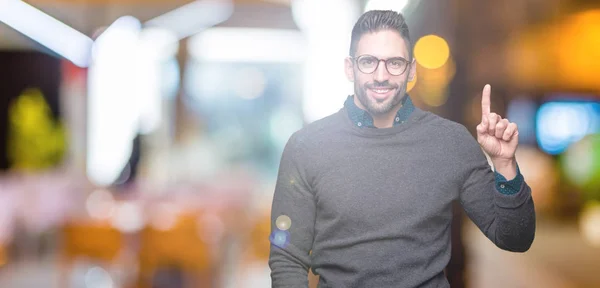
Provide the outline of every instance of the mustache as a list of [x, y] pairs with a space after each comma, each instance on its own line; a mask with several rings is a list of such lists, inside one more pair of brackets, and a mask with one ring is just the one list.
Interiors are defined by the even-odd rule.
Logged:
[[391, 84], [388, 80], [381, 82], [377, 81], [373, 81], [373, 83], [369, 83], [365, 84], [366, 87], [370, 89], [385, 88], [389, 88], [393, 89], [398, 88], [398, 85]]

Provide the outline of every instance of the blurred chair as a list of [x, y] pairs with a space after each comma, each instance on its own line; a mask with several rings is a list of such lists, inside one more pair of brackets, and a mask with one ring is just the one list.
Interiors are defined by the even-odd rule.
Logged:
[[8, 261], [8, 257], [6, 254], [6, 248], [3, 243], [0, 243], [0, 270]]
[[249, 247], [251, 251], [250, 256], [248, 260], [253, 261], [258, 261], [266, 263], [268, 262], [270, 250], [270, 244], [269, 237], [271, 230], [271, 223], [270, 214], [262, 214], [253, 225], [250, 232], [250, 236]]
[[114, 264], [118, 259], [118, 257], [125, 247], [124, 237], [120, 231], [115, 228], [108, 222], [90, 221], [82, 222], [67, 222], [62, 229], [62, 243], [60, 277], [60, 287], [68, 287], [67, 277], [71, 272], [73, 264], [79, 259], [84, 259], [92, 261], [99, 264], [108, 266]]
[[[139, 264], [139, 269], [138, 288], [153, 287], [153, 280], [156, 273], [165, 269], [173, 271], [183, 271], [186, 278], [187, 287], [214, 287], [215, 275], [211, 275], [212, 268], [211, 253], [209, 245], [202, 240], [201, 235], [203, 228], [202, 223], [198, 222], [199, 215], [193, 213], [180, 214], [173, 226], [163, 230], [159, 230], [149, 225], [142, 230], [140, 237]], [[167, 287], [174, 287], [167, 284]]]

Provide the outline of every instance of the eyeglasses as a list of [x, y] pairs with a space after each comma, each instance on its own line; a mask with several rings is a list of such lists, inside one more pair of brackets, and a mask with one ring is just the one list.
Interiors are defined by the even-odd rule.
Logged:
[[357, 57], [351, 57], [356, 63], [358, 68], [361, 72], [366, 74], [370, 74], [376, 71], [381, 61], [384, 61], [388, 73], [394, 76], [398, 76], [403, 74], [406, 70], [410, 63], [411, 62], [401, 57], [395, 57], [387, 59], [378, 59], [377, 57], [369, 55], [362, 55]]

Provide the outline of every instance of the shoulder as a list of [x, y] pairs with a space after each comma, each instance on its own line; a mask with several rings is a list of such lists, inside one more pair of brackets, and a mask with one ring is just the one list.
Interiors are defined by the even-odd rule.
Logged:
[[437, 142], [436, 146], [443, 150], [445, 155], [450, 159], [457, 170], [463, 170], [459, 167], [465, 167], [466, 170], [470, 170], [474, 165], [487, 165], [487, 159], [476, 138], [465, 125], [442, 117], [430, 112], [426, 112], [427, 115], [422, 119], [423, 124], [422, 127], [426, 130], [427, 138], [431, 141]]
[[429, 131], [427, 131], [437, 138], [436, 140], [444, 142], [449, 145], [459, 148], [461, 147], [470, 149], [479, 146], [474, 136], [465, 125], [448, 119], [431, 112], [424, 112], [425, 115], [422, 117], [421, 122]]
[[291, 135], [286, 144], [282, 156], [282, 163], [281, 167], [286, 170], [285, 165], [292, 165], [298, 169], [305, 171], [307, 177], [314, 174], [308, 172], [318, 170], [319, 163], [322, 158], [322, 152], [320, 148], [325, 143], [331, 139], [332, 132], [338, 130], [341, 121], [339, 112], [308, 124]]
[[343, 123], [342, 113], [344, 113], [344, 109], [323, 118], [307, 124], [290, 136], [289, 143], [291, 144], [304, 149], [309, 149], [320, 146], [318, 145], [328, 140], [326, 139], [337, 131], [340, 131], [340, 127]]

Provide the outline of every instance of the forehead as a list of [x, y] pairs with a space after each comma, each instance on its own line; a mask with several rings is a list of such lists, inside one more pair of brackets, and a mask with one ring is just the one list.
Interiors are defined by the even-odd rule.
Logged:
[[367, 54], [375, 56], [379, 58], [401, 57], [408, 59], [409, 54], [408, 52], [406, 43], [399, 33], [391, 30], [383, 30], [375, 32], [363, 34], [358, 43], [356, 52], [356, 56]]

